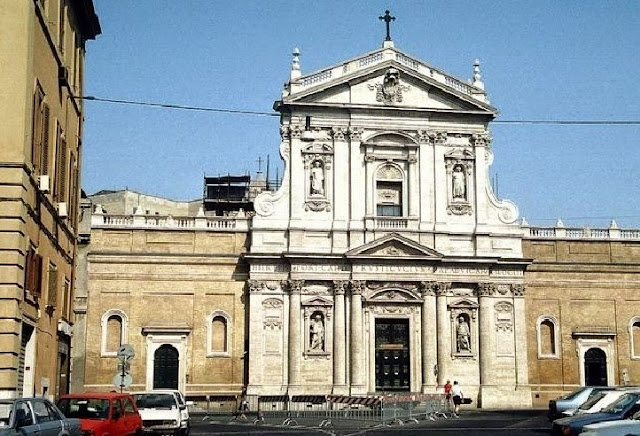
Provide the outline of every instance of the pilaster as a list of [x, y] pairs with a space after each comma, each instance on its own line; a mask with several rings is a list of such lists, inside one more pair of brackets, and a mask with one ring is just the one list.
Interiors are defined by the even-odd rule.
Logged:
[[287, 282], [289, 290], [289, 368], [288, 381], [289, 387], [289, 391], [301, 388], [300, 367], [302, 354], [301, 315], [301, 290], [304, 285], [304, 280], [290, 280]]
[[366, 394], [365, 377], [365, 361], [363, 326], [362, 293], [365, 288], [365, 282], [361, 281], [351, 281], [351, 321], [350, 325], [351, 329], [350, 335], [351, 355], [351, 386], [350, 393], [353, 395]]
[[347, 285], [347, 281], [334, 281], [334, 331], [333, 354], [333, 394], [348, 394], [348, 390], [346, 384], [346, 356], [345, 303], [345, 290]]
[[432, 282], [423, 282], [421, 285], [422, 299], [423, 297], [421, 325], [422, 323], [422, 393], [433, 392], [437, 389], [437, 381], [435, 368], [437, 367], [437, 357], [438, 353], [437, 346], [437, 342], [438, 334], [436, 320], [437, 316], [435, 291], [436, 287], [436, 283]]
[[441, 283], [437, 282], [432, 284], [432, 288], [435, 294], [436, 304], [437, 332], [437, 377], [438, 385], [443, 386], [450, 375], [451, 350], [450, 348], [451, 338], [450, 321], [447, 308], [447, 296], [451, 293], [450, 289], [451, 283]]

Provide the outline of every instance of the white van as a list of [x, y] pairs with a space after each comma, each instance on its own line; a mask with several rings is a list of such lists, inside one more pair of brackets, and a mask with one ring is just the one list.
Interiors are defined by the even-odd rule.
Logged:
[[187, 436], [190, 431], [189, 415], [186, 404], [182, 395], [179, 391], [165, 390], [154, 390], [152, 391], [134, 392], [132, 394], [135, 400], [140, 414], [142, 418], [143, 432], [169, 436]]

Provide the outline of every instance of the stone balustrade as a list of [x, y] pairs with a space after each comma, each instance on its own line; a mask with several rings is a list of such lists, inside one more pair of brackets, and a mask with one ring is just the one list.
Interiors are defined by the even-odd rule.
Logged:
[[349, 61], [310, 74], [302, 77], [299, 86], [298, 90], [315, 86], [334, 78], [338, 78], [350, 74], [354, 72], [392, 59], [421, 74], [437, 81], [460, 92], [470, 95], [483, 101], [484, 91], [469, 84], [461, 81], [416, 59], [401, 53], [391, 50], [384, 50], [365, 55]]
[[193, 230], [216, 231], [232, 231], [245, 232], [249, 230], [248, 218], [245, 216], [233, 217], [209, 216], [196, 216], [180, 217], [153, 215], [141, 215], [137, 214], [123, 215], [99, 213], [99, 211], [91, 216], [91, 226], [95, 228], [135, 228], [165, 230]]
[[606, 229], [600, 228], [596, 229], [588, 228], [566, 228], [562, 226], [558, 227], [530, 227], [527, 225], [523, 226], [525, 238], [544, 239], [560, 239], [583, 240], [640, 240], [640, 230], [627, 230], [619, 229], [615, 224]]

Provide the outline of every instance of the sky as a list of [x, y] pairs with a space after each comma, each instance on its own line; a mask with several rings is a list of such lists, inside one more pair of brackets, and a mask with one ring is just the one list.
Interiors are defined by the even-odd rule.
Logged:
[[[391, 35], [397, 49], [466, 81], [473, 74], [473, 59], [480, 59], [483, 79], [492, 105], [500, 111], [492, 126], [494, 161], [489, 173], [496, 183], [499, 198], [512, 200], [531, 225], [553, 226], [559, 217], [567, 227], [606, 227], [613, 218], [621, 228], [640, 228], [640, 85], [640, 0], [549, 0], [414, 0], [321, 1], [247, 0], [94, 0], [103, 33], [87, 44], [85, 95], [100, 98], [275, 114], [272, 108], [289, 76], [292, 48], [299, 47], [303, 75], [380, 48], [385, 35], [384, 23], [377, 18], [388, 8], [396, 19], [391, 25]], [[128, 189], [178, 200], [202, 198], [204, 176], [256, 173], [259, 158], [270, 159], [272, 176], [283, 171], [279, 155], [279, 118], [275, 116], [172, 109], [87, 100], [83, 142], [83, 188], [89, 195], [103, 189]], [[517, 120], [572, 121], [631, 121], [635, 124], [587, 125], [498, 123]]]

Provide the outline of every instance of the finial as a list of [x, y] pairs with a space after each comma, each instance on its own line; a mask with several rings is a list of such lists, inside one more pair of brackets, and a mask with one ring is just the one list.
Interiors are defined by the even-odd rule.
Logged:
[[290, 80], [294, 81], [301, 77], [300, 64], [299, 59], [300, 53], [299, 48], [295, 47], [292, 52], [292, 63], [291, 67]]
[[564, 228], [564, 224], [563, 221], [559, 218], [558, 218], [555, 225], [556, 228]]
[[521, 221], [520, 225], [524, 227], [528, 227], [529, 225], [529, 224], [525, 217], [523, 216], [521, 220]]
[[612, 219], [609, 226], [610, 229], [617, 229], [619, 228], [617, 223], [615, 219]]
[[480, 61], [479, 59], [475, 59], [474, 63], [473, 86], [484, 90], [484, 84], [482, 80], [482, 76], [480, 70]]

